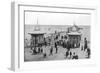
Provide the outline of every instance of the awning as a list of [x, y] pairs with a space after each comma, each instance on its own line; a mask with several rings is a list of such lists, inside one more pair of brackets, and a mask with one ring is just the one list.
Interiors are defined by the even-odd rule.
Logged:
[[81, 33], [77, 32], [71, 32], [66, 34], [70, 35], [83, 35]]

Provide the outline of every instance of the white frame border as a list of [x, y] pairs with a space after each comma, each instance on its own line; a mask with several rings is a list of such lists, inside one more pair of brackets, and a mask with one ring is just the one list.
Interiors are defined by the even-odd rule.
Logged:
[[[90, 23], [92, 23], [91, 27], [92, 25], [91, 29], [92, 31], [90, 32], [93, 32], [91, 37], [93, 42], [93, 44], [92, 48], [95, 48], [96, 42], [95, 38], [96, 26], [95, 24], [97, 24], [96, 22], [96, 18], [97, 14], [95, 13], [97, 13], [97, 9], [96, 7], [82, 6], [73, 5], [69, 5], [65, 7], [59, 6], [49, 6], [37, 5], [33, 5], [30, 3], [26, 3], [28, 4], [17, 2], [13, 2], [11, 8], [12, 6], [12, 16], [11, 20], [13, 21], [11, 21], [12, 27], [12, 36], [11, 34], [12, 38], [12, 46], [11, 55], [12, 53], [11, 60], [11, 69], [15, 71], [24, 70], [36, 69], [47, 68], [48, 66], [52, 68], [53, 66], [53, 68], [58, 67], [62, 67], [62, 66], [66, 67], [65, 62], [66, 64], [65, 60], [63, 61], [51, 61], [50, 60], [49, 65], [47, 61], [43, 62], [35, 62], [34, 61], [33, 66], [32, 65], [32, 63], [30, 63], [26, 64], [26, 65], [21, 62], [22, 60], [20, 56], [21, 56], [21, 53], [18, 51], [23, 51], [18, 49], [21, 47], [18, 45], [21, 45], [21, 39], [20, 41], [21, 35], [20, 31], [21, 32], [23, 27], [20, 25], [19, 11], [19, 7], [20, 5], [25, 6], [25, 5], [28, 6], [34, 6], [38, 7], [37, 6], [41, 7], [45, 7], [58, 8], [66, 8], [64, 9], [72, 7], [70, 8], [74, 9], [72, 8], [79, 9], [88, 9], [92, 10], [91, 15], [92, 13], [92, 22]], [[74, 66], [91, 65], [96, 65], [96, 61], [97, 59], [96, 54], [96, 50], [92, 50], [94, 51], [93, 55], [94, 53], [94, 58], [87, 61], [89, 62], [86, 63], [87, 60], [81, 60], [75, 61], [77, 60], [71, 61], [73, 60], [67, 61], [68, 63], [67, 62], [67, 67], [69, 66], [73, 67]], [[37, 66], [36, 68], [32, 67], [35, 65]], [[79, 65], [78, 61], [79, 62], [81, 63]], [[74, 64], [74, 63], [78, 63], [78, 64]], [[27, 66], [30, 64], [31, 66]], [[38, 68], [38, 66], [39, 66], [41, 67]], [[57, 65], [54, 65], [55, 64]]]

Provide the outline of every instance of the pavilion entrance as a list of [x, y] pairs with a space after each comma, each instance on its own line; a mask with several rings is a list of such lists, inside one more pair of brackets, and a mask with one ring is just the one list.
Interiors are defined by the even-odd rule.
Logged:
[[75, 25], [69, 28], [69, 32], [67, 33], [69, 38], [69, 43], [70, 41], [69, 45], [70, 43], [70, 48], [79, 48], [80, 47], [81, 37], [82, 33], [78, 30], [82, 29]]

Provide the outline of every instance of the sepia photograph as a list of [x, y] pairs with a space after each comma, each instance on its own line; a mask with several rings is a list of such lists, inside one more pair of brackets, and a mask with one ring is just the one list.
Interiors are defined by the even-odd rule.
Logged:
[[24, 24], [24, 62], [39, 61], [43, 61], [60, 60], [71, 60], [86, 59], [90, 59], [91, 57], [91, 49], [90, 47], [91, 43], [90, 38], [91, 40], [91, 34], [90, 29], [91, 31], [91, 15], [87, 13], [68, 13], [53, 12], [39, 11], [25, 11]]

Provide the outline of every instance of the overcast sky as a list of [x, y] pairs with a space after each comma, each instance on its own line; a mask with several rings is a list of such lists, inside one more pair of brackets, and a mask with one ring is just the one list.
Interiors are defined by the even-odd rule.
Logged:
[[91, 19], [91, 15], [83, 14], [69, 14], [65, 13], [67, 14], [63, 13], [65, 14], [61, 13], [48, 13], [44, 12], [46, 13], [42, 12], [25, 12], [25, 25], [32, 25], [37, 24], [37, 20], [38, 20], [38, 24], [43, 25], [73, 25], [73, 23], [76, 23], [76, 25], [90, 25]]

